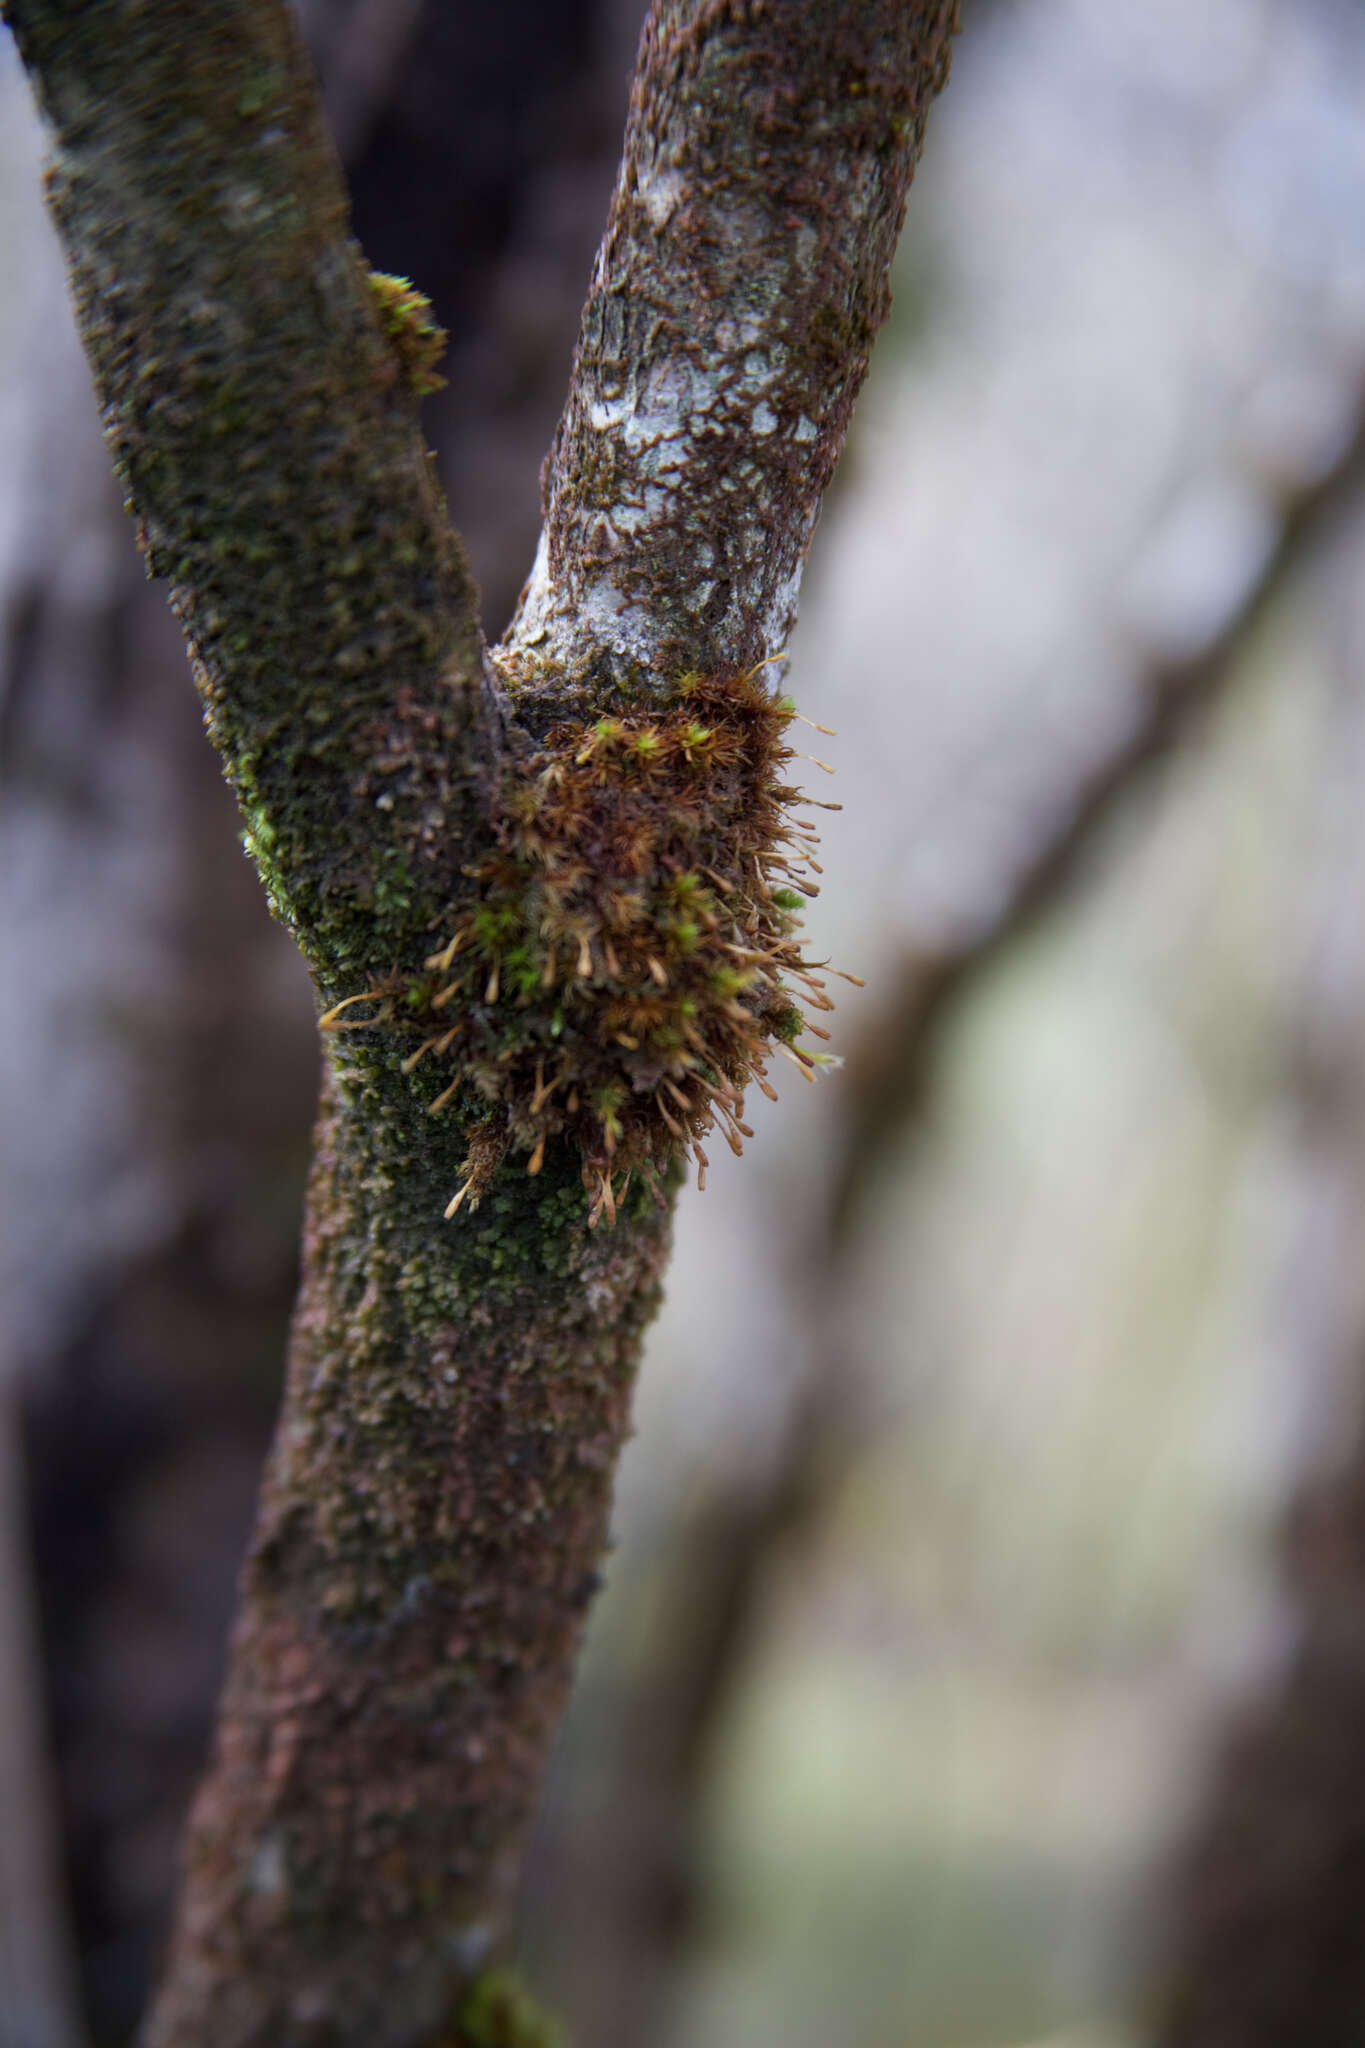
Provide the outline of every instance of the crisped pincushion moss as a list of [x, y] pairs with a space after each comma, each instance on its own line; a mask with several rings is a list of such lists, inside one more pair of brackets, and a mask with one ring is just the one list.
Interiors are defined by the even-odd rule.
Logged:
[[766, 1058], [778, 1045], [808, 1071], [817, 1063], [793, 1042], [810, 1029], [794, 998], [822, 1010], [832, 1007], [795, 936], [815, 830], [789, 813], [801, 793], [785, 781], [792, 706], [768, 692], [755, 672], [683, 679], [666, 709], [552, 727], [538, 751], [506, 770], [495, 849], [471, 874], [472, 898], [421, 970], [337, 1006], [323, 1024], [343, 1029], [353, 1002], [380, 1000], [382, 1010], [355, 1023], [395, 1026], [412, 1039], [404, 1070], [431, 1062], [445, 1081], [430, 1109], [457, 1104], [473, 1122], [465, 1180], [446, 1213], [478, 1200], [510, 1146], [528, 1153], [528, 1171], [539, 1172], [547, 1143], [563, 1136], [579, 1149], [594, 1219], [613, 1216], [633, 1171], [651, 1179], [689, 1149], [705, 1172], [704, 1136], [715, 1126], [740, 1150], [745, 1087], [754, 1081], [770, 1095]]

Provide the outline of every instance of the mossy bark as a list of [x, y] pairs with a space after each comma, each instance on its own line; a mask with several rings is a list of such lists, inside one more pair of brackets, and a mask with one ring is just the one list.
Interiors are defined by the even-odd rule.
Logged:
[[668, 1240], [668, 1215], [648, 1201], [608, 1231], [586, 1232], [577, 1170], [560, 1158], [536, 1180], [506, 1175], [458, 1232], [444, 1222], [415, 1156], [427, 1141], [420, 1111], [404, 1116], [353, 1075], [349, 1099], [331, 1088], [319, 1130], [287, 1396], [246, 1576], [215, 1765], [192, 1817], [186, 1897], [150, 2044], [351, 2041], [381, 2047], [431, 2039], [504, 1927], [519, 1850], [605, 1542], [613, 1469], [626, 1432], [638, 1339], [657, 1301]]
[[[166, 0], [5, 0], [51, 131], [53, 200], [104, 417], [154, 573], [168, 577], [253, 855], [329, 1006], [376, 986], [399, 991], [473, 903], [481, 858], [499, 839], [494, 796], [554, 723], [675, 694], [687, 671], [742, 680], [786, 641], [806, 544], [887, 299], [886, 277], [929, 101], [946, 76], [953, 0], [659, 0], [645, 34], [622, 175], [584, 323], [569, 403], [548, 470], [545, 538], [511, 637], [490, 664], [479, 637], [475, 593], [421, 444], [411, 380], [347, 230], [341, 185], [281, 0], [235, 0], [194, 12]], [[382, 1025], [332, 1040], [285, 1403], [250, 1557], [214, 1763], [189, 1830], [186, 1883], [166, 1980], [148, 2026], [152, 2048], [420, 2048], [448, 2031], [506, 1921], [509, 1889], [599, 1562], [640, 1337], [660, 1291], [670, 1202], [637, 1182], [611, 1230], [591, 1231], [579, 1153], [557, 1134], [529, 1175], [504, 1168], [473, 1215], [443, 1221], [481, 1108], [428, 1115], [438, 1083]]]
[[244, 813], [249, 845], [273, 898], [327, 992], [387, 966], [444, 899], [480, 821], [480, 792], [496, 747], [497, 719], [486, 692], [475, 592], [421, 436], [417, 404], [361, 256], [348, 238], [345, 190], [286, 10], [274, 0], [234, 0], [192, 12], [170, 0], [11, 0], [5, 11], [37, 88], [50, 142], [49, 188], [109, 444], [129, 492], [150, 574], [166, 579], [190, 646], [212, 736]]

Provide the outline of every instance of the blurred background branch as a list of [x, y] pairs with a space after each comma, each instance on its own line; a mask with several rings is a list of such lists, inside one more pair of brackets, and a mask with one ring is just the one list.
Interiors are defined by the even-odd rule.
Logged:
[[46, 1732], [45, 1684], [35, 1617], [20, 1446], [11, 1383], [0, 1377], [0, 1809], [6, 1820], [0, 1835], [0, 2040], [9, 2048], [81, 2048], [84, 2037], [78, 2013]]
[[[1166, 761], [1191, 719], [1207, 709], [1237, 676], [1259, 630], [1313, 550], [1330, 542], [1333, 523], [1355, 509], [1365, 478], [1365, 410], [1357, 403], [1334, 422], [1333, 445], [1304, 450], [1313, 466], [1307, 475], [1283, 476], [1264, 489], [1259, 511], [1267, 542], [1220, 617], [1216, 608], [1227, 594], [1213, 590], [1213, 615], [1201, 618], [1188, 649], [1136, 648], [1139, 666], [1123, 718], [1092, 753], [1070, 759], [1060, 750], [1048, 806], [1033, 823], [1033, 836], [1009, 846], [1010, 861], [982, 893], [982, 912], [917, 945], [912, 938], [885, 976], [890, 985], [875, 1019], [863, 1024], [850, 1059], [843, 1127], [831, 1177], [821, 1265], [834, 1266], [858, 1227], [863, 1206], [876, 1200], [883, 1164], [902, 1141], [922, 1095], [937, 1033], [950, 1027], [952, 1011], [1005, 948], [1026, 937], [1037, 919], [1055, 914], [1064, 892], [1084, 877], [1119, 806], [1131, 801], [1142, 777]], [[1158, 592], [1150, 631], [1159, 638], [1166, 625]], [[1163, 536], [1155, 537], [1149, 559], [1161, 559]]]
[[1300, 1362], [1308, 1391], [1298, 1421], [1297, 1470], [1278, 1526], [1273, 1565], [1276, 1646], [1262, 1686], [1234, 1702], [1209, 1734], [1206, 1786], [1180, 1846], [1161, 1873], [1160, 1917], [1167, 1956], [1151, 1998], [1156, 2048], [1271, 2048], [1300, 2040], [1340, 2048], [1357, 2039], [1365, 2003], [1365, 1962], [1357, 1936], [1365, 1897], [1365, 1778], [1359, 1736], [1365, 1709], [1365, 1186], [1365, 867], [1358, 825], [1365, 760], [1365, 611], [1358, 572], [1365, 520], [1357, 501], [1323, 594], [1334, 657], [1328, 710], [1330, 743], [1322, 765], [1302, 958], [1285, 1052], [1284, 1086], [1296, 1172], [1287, 1257], [1276, 1299], [1282, 1340]]

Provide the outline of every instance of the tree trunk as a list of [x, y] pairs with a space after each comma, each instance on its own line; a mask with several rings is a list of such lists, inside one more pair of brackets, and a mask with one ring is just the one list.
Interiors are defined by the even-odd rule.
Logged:
[[[126, 2038], [141, 2010], [168, 1919], [177, 1837], [208, 1741], [239, 1564], [275, 1406], [296, 1272], [299, 1207], [316, 1091], [316, 1042], [304, 977], [240, 853], [240, 824], [208, 747], [164, 594], [144, 578], [110, 473], [54, 250], [38, 235], [24, 266], [34, 346], [7, 467], [27, 495], [22, 547], [4, 567], [3, 733], [4, 955], [28, 994], [8, 1018], [5, 1297], [22, 1392], [47, 1680], [86, 2006], [96, 2039]], [[328, 0], [304, 10], [334, 131], [344, 145], [358, 225], [376, 262], [422, 279], [453, 331], [449, 386], [425, 407], [442, 468], [481, 479], [457, 505], [493, 618], [509, 616], [537, 526], [536, 468], [562, 396], [562, 372], [615, 166], [625, 91], [620, 31], [598, 7], [532, 4], [456, 21], [446, 9], [354, 8]], [[559, 189], [554, 252], [541, 250], [544, 181]], [[96, 959], [103, 1003], [87, 1000]]]
[[246, 1578], [215, 1763], [191, 1827], [186, 1891], [152, 2043], [420, 2043], [453, 2020], [502, 1929], [511, 1879], [600, 1556], [634, 1360], [667, 1249], [669, 1159], [716, 1124], [737, 1144], [743, 1086], [801, 1026], [791, 990], [812, 987], [791, 933], [804, 842], [787, 817], [785, 707], [755, 676], [790, 631], [802, 558], [886, 302], [886, 276], [929, 103], [946, 76], [951, 4], [787, 5], [738, 17], [702, 4], [660, 4], [646, 29], [621, 174], [548, 479], [546, 532], [508, 643], [486, 656], [466, 561], [445, 523], [414, 419], [431, 343], [412, 295], [366, 274], [345, 242], [345, 208], [285, 16], [266, 0], [236, 0], [178, 48], [170, 5], [10, 3], [53, 136], [52, 192], [110, 440], [130, 489], [151, 570], [169, 577], [210, 720], [272, 903], [304, 948], [333, 1036], [287, 1393]]

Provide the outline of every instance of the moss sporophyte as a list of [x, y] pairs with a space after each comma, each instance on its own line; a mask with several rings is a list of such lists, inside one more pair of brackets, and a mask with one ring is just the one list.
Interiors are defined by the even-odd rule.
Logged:
[[802, 1012], [832, 1010], [824, 979], [803, 955], [796, 926], [804, 899], [817, 894], [814, 823], [793, 811], [807, 800], [786, 779], [793, 705], [767, 690], [756, 671], [682, 678], [664, 708], [553, 726], [537, 752], [505, 770], [494, 849], [471, 873], [471, 898], [415, 974], [400, 974], [341, 1002], [321, 1020], [328, 1030], [378, 1027], [402, 1035], [404, 1072], [433, 1069], [441, 1082], [429, 1110], [457, 1109], [471, 1130], [463, 1182], [445, 1212], [475, 1207], [509, 1150], [526, 1154], [526, 1171], [539, 1173], [548, 1144], [566, 1138], [579, 1150], [592, 1221], [613, 1220], [635, 1172], [655, 1186], [673, 1159], [690, 1151], [705, 1185], [705, 1137], [716, 1128], [736, 1153], [752, 1132], [743, 1120], [746, 1086], [776, 1097], [767, 1073], [771, 1054], [787, 1058], [808, 1078], [828, 1057], [807, 1051], [798, 1040], [830, 1035]]

